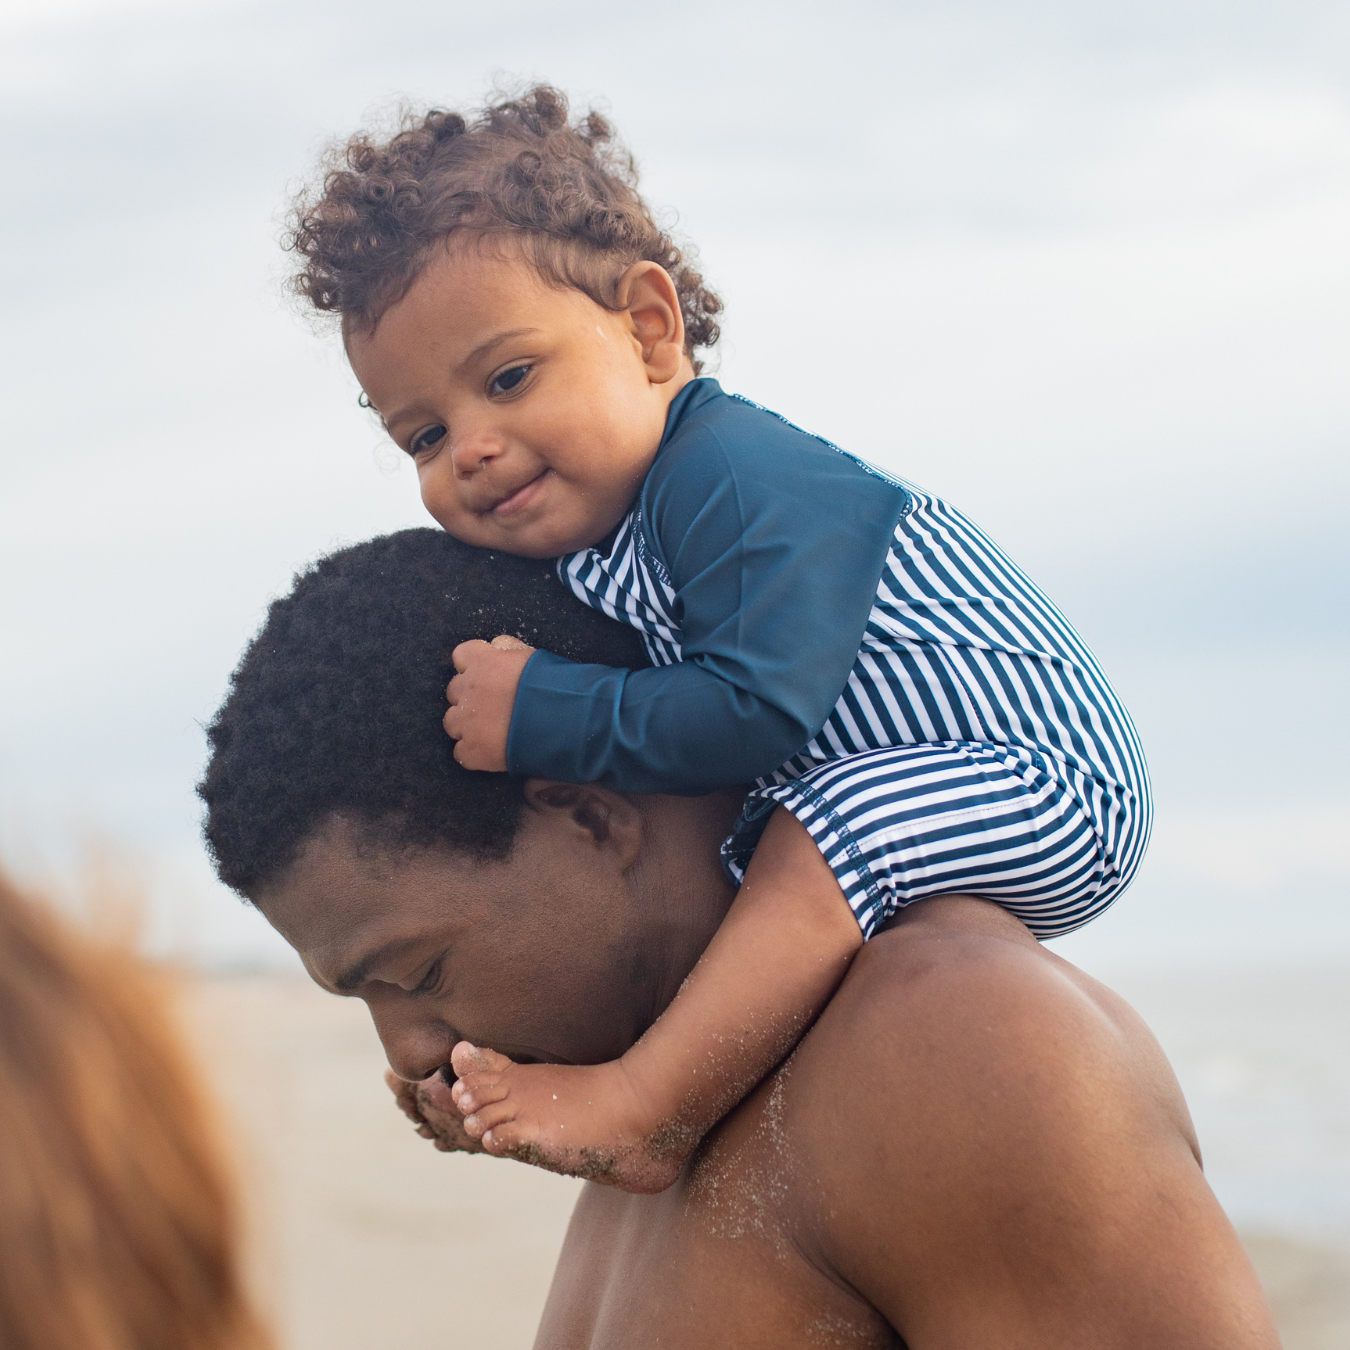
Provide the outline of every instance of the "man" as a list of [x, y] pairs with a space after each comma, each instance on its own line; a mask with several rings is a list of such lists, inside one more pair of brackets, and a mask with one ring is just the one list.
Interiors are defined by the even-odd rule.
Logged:
[[[538, 1339], [539, 1347], [729, 1346], [1102, 1347], [1270, 1350], [1278, 1344], [1253, 1273], [1203, 1178], [1187, 1110], [1158, 1046], [1121, 1000], [1040, 947], [1014, 918], [980, 899], [956, 896], [917, 903], [870, 943], [800, 1047], [710, 1134], [674, 1187], [650, 1197], [587, 1186], [573, 1219]], [[456, 766], [440, 723], [452, 648], [464, 638], [508, 632], [577, 660], [637, 665], [634, 634], [571, 601], [543, 564], [470, 549], [435, 531], [409, 531], [326, 558], [274, 607], [210, 732], [215, 752], [201, 791], [209, 807], [207, 832], [222, 878], [263, 909], [322, 986], [367, 1001], [410, 1112], [451, 1146], [465, 1143], [442, 1071], [463, 1038], [523, 1060], [599, 1063], [626, 1050], [666, 1006], [710, 939], [732, 899], [715, 850], [739, 806], [735, 792], [696, 798], [625, 796], [601, 788], [467, 773]]]

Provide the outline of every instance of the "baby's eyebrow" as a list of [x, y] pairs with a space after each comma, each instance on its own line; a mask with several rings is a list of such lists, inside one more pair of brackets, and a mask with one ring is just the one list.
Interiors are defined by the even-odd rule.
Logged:
[[[525, 327], [504, 331], [493, 335], [472, 349], [459, 365], [461, 371], [468, 369], [498, 346], [509, 341], [541, 332], [537, 327]], [[376, 411], [385, 432], [392, 437], [391, 425], [401, 421], [409, 414], [410, 409], [399, 408], [388, 420], [366, 399], [366, 405]]]
[[538, 328], [526, 327], [499, 333], [482, 342], [471, 351], [461, 364], [461, 368], [466, 368], [472, 365], [499, 345], [510, 340], [538, 332]]

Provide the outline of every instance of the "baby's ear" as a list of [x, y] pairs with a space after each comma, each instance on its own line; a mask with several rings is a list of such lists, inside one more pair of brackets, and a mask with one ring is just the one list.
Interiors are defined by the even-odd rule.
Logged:
[[650, 380], [656, 384], [665, 384], [680, 372], [684, 356], [685, 328], [678, 293], [669, 274], [655, 262], [643, 261], [630, 266], [620, 278], [616, 290], [616, 302], [628, 317]]

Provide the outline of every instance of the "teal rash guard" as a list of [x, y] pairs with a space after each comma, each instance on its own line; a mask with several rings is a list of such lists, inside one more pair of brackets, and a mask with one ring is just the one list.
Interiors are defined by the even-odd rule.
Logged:
[[623, 792], [697, 795], [768, 774], [817, 736], [835, 706], [857, 657], [896, 526], [910, 503], [906, 489], [869, 466], [745, 400], [726, 395], [711, 378], [687, 384], [670, 406], [665, 435], [623, 531], [630, 537], [635, 576], [651, 614], [624, 612], [624, 599], [616, 594], [617, 616], [642, 628], [656, 667], [637, 671], [573, 663], [541, 650], [531, 657], [520, 682], [506, 749], [509, 773], [604, 785]]

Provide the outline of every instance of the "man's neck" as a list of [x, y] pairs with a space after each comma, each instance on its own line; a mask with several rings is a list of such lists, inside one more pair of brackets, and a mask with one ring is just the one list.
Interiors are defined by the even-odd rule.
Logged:
[[644, 1022], [648, 1025], [667, 1007], [702, 954], [730, 906], [735, 890], [719, 866], [719, 845], [731, 830], [744, 794], [734, 789], [697, 797], [654, 795], [633, 798], [644, 818], [642, 854], [629, 873], [630, 888], [647, 919], [643, 967]]

